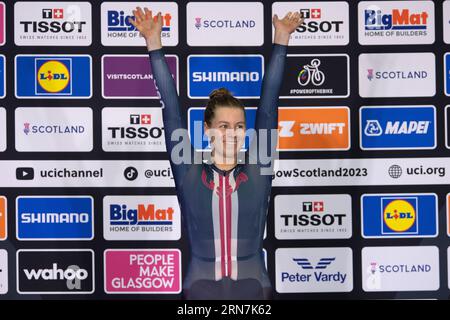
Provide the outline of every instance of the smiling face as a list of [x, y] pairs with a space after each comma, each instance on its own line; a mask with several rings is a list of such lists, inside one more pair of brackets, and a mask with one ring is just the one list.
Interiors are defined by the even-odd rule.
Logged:
[[244, 144], [246, 127], [244, 109], [236, 107], [220, 106], [215, 110], [213, 119], [210, 121], [210, 125], [204, 122], [205, 133], [210, 137], [211, 145], [216, 160], [220, 163], [235, 163], [237, 154]]

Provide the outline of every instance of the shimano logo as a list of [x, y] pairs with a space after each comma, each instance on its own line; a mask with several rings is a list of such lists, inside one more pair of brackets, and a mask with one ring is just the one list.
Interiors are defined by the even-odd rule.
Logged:
[[57, 280], [84, 280], [88, 278], [88, 270], [79, 268], [76, 266], [71, 266], [64, 270], [58, 267], [57, 263], [53, 263], [52, 268], [50, 269], [25, 269], [23, 270], [28, 280], [46, 280], [50, 281]]
[[64, 224], [71, 224], [75, 223], [80, 224], [85, 224], [90, 222], [90, 217], [89, 213], [41, 213], [35, 212], [37, 213], [21, 213], [21, 223], [28, 224], [41, 223]]
[[247, 72], [241, 71], [243, 72], [193, 72], [193, 81], [196, 82], [205, 82], [203, 81], [212, 82], [256, 82], [260, 81], [260, 74], [257, 72]]

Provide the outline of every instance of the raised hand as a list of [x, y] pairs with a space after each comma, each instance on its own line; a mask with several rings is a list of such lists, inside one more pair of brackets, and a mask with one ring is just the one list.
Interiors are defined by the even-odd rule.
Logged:
[[275, 14], [272, 21], [275, 29], [275, 35], [274, 42], [279, 44], [288, 45], [290, 34], [296, 30], [303, 22], [305, 20], [301, 16], [299, 12], [288, 12], [283, 19], [279, 19], [277, 15]]
[[140, 33], [145, 39], [147, 43], [148, 50], [154, 50], [158, 49], [162, 47], [161, 40], [161, 35], [163, 23], [161, 12], [160, 12], [155, 16], [152, 15], [152, 11], [145, 7], [143, 11], [140, 7], [136, 7], [136, 10], [133, 10], [134, 19], [128, 18], [129, 22], [134, 26], [135, 26]]

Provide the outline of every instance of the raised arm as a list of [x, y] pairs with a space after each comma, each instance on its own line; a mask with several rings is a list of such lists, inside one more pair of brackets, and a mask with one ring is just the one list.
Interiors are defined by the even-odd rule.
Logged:
[[142, 9], [138, 7], [137, 10], [133, 10], [135, 20], [129, 20], [140, 32], [146, 40], [152, 71], [154, 77], [164, 105], [162, 109], [166, 147], [168, 152], [172, 170], [177, 186], [181, 185], [184, 176], [189, 166], [193, 162], [185, 163], [173, 163], [172, 151], [179, 141], [171, 141], [172, 133], [177, 129], [184, 129], [180, 132], [190, 152], [190, 156], [188, 161], [192, 161], [194, 151], [189, 141], [186, 124], [182, 117], [179, 102], [179, 98], [176, 87], [165, 58], [161, 42], [162, 18], [160, 11], [154, 18], [152, 12], [146, 8]]
[[[259, 143], [260, 139], [267, 141], [266, 150], [261, 150], [263, 157], [269, 154], [273, 159], [273, 154], [270, 150], [275, 150], [277, 139], [271, 145], [271, 134], [270, 129], [278, 129], [278, 104], [279, 94], [283, 79], [285, 67], [286, 56], [290, 35], [303, 21], [298, 12], [293, 13], [289, 11], [283, 19], [279, 19], [277, 15], [274, 15], [273, 22], [275, 29], [274, 44], [273, 42], [271, 57], [265, 72], [262, 83], [260, 103], [256, 113], [255, 126], [257, 141], [253, 140], [250, 144], [250, 155], [257, 156], [256, 160], [259, 165], [266, 159], [261, 159], [259, 152]], [[259, 132], [260, 129], [265, 129], [264, 132]]]

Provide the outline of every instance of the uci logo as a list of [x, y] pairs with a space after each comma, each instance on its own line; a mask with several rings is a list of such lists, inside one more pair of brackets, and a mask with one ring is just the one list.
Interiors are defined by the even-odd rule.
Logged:
[[416, 210], [412, 204], [405, 200], [393, 200], [387, 204], [384, 210], [384, 221], [387, 227], [396, 232], [403, 232], [407, 231], [413, 227], [415, 223], [416, 219]]
[[59, 61], [53, 60], [46, 62], [42, 64], [38, 70], [37, 75], [37, 81], [41, 88], [47, 92], [52, 93], [58, 93], [63, 91], [69, 85], [70, 81], [70, 74], [69, 70], [65, 64]]

